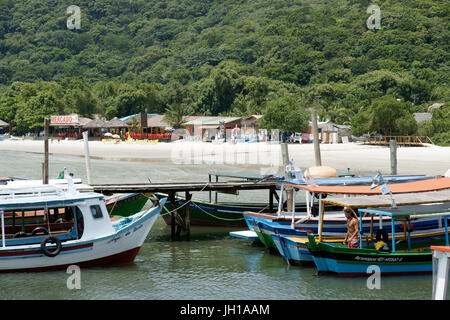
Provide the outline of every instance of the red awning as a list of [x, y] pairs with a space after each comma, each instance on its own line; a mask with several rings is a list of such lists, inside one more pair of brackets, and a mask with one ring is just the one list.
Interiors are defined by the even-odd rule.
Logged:
[[[433, 191], [448, 189], [450, 189], [450, 178], [434, 178], [436, 179], [431, 179], [416, 181], [402, 183], [388, 184], [389, 188], [393, 194], [398, 193], [413, 193]], [[371, 190], [370, 185], [360, 186], [316, 186], [316, 187], [305, 185], [298, 185], [285, 183], [285, 186], [289, 186], [295, 188], [304, 189], [315, 193], [338, 194], [350, 194], [373, 195], [383, 194], [380, 190], [382, 186], [379, 186]]]

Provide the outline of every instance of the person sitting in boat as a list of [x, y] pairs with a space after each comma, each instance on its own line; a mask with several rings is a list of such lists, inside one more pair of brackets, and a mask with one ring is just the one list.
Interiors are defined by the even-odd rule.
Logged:
[[356, 214], [351, 208], [347, 207], [344, 208], [344, 213], [347, 219], [347, 233], [345, 238], [343, 244], [348, 244], [349, 249], [350, 248], [358, 248], [359, 246], [359, 220]]

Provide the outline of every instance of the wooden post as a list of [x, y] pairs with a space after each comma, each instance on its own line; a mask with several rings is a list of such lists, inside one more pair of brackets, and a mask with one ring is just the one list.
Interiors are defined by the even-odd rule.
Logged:
[[87, 177], [87, 182], [90, 186], [91, 182], [91, 170], [90, 157], [88, 139], [88, 131], [85, 131], [81, 134], [83, 135], [85, 150], [85, 161]]
[[[218, 193], [216, 189], [215, 194], [215, 199], [214, 204], [217, 204], [218, 200]], [[216, 174], [216, 182], [220, 181], [219, 180], [218, 176]]]
[[[211, 203], [212, 199], [212, 192], [213, 191], [209, 190], [209, 203]], [[211, 179], [211, 174], [208, 174], [209, 178], [209, 182], [210, 184], [212, 180]]]
[[44, 184], [48, 184], [48, 180], [49, 162], [48, 156], [49, 150], [48, 140], [49, 130], [49, 120], [48, 118], [44, 118], [44, 169], [43, 182]]
[[[190, 241], [190, 203], [188, 203], [185, 207], [185, 222], [186, 236], [186, 240]], [[190, 202], [191, 198], [192, 198], [192, 194], [188, 193], [190, 192], [185, 192], [186, 202]]]
[[317, 113], [315, 109], [311, 107], [311, 118], [312, 122], [313, 138], [315, 157], [315, 165], [317, 166], [321, 166], [322, 164], [321, 160], [320, 145], [318, 131], [317, 117]]
[[397, 142], [394, 138], [393, 140], [390, 140], [390, 155], [391, 171], [391, 175], [397, 175]]
[[171, 240], [174, 241], [175, 239], [175, 232], [176, 222], [175, 217], [176, 213], [175, 194], [176, 193], [172, 192], [169, 195], [169, 199], [172, 205], [171, 220]]
[[269, 191], [269, 210], [271, 214], [273, 212], [274, 196], [274, 188], [270, 188]]

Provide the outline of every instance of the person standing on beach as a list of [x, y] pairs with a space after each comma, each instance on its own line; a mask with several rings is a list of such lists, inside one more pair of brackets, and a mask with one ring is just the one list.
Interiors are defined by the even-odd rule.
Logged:
[[351, 208], [347, 207], [344, 208], [344, 213], [347, 219], [347, 233], [345, 238], [343, 244], [348, 244], [349, 249], [350, 248], [358, 248], [359, 246], [359, 235], [358, 237], [359, 229], [359, 220], [356, 214]]

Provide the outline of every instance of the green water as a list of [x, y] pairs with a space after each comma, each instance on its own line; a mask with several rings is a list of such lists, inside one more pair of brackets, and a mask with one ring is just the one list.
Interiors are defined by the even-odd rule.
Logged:
[[[0, 274], [0, 299], [112, 299], [116, 300], [131, 299], [196, 299], [200, 300], [219, 299], [261, 300], [334, 299], [430, 299], [432, 290], [432, 275], [391, 277], [381, 277], [380, 289], [368, 289], [367, 278], [338, 278], [330, 276], [320, 277], [315, 276], [315, 267], [288, 266], [281, 256], [269, 253], [265, 248], [246, 240], [229, 237], [228, 232], [237, 230], [228, 228], [191, 227], [191, 241], [170, 242], [170, 230], [159, 217], [132, 265], [81, 269], [81, 289], [68, 290], [67, 281], [70, 275], [65, 271], [12, 273]], [[207, 181], [208, 171], [237, 171], [233, 166], [190, 165], [177, 166], [169, 163], [123, 162], [118, 161], [92, 160], [93, 183], [122, 182], [147, 182], [149, 177], [152, 182], [183, 181]], [[0, 152], [0, 176], [14, 176], [40, 180], [43, 155], [23, 152]], [[80, 157], [50, 155], [50, 177], [56, 177], [57, 173], [64, 168], [86, 181], [84, 167], [84, 159]], [[225, 200], [264, 201], [267, 195], [252, 191], [247, 194], [219, 196]], [[240, 167], [240, 171], [251, 171], [251, 167]], [[195, 196], [206, 199], [209, 194]]]

